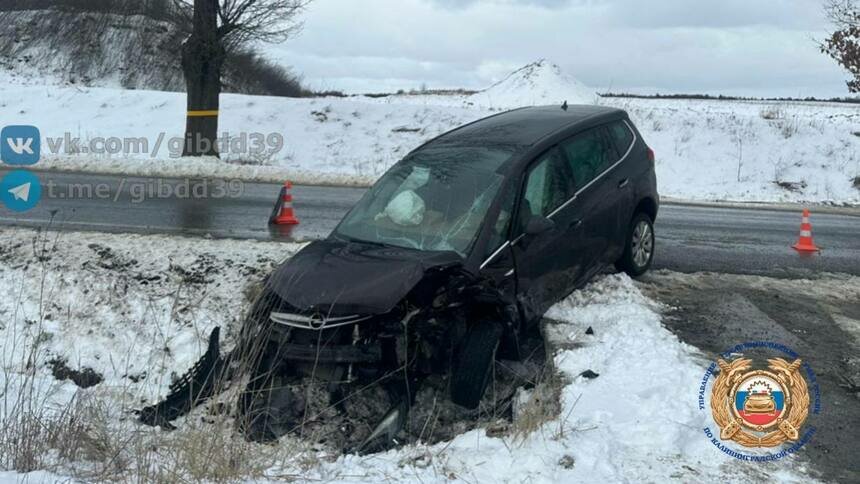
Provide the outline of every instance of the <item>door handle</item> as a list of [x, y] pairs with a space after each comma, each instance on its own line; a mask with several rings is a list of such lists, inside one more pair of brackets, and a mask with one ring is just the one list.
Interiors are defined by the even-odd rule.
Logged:
[[577, 219], [579, 220], [575, 220], [571, 225], [571, 229], [575, 229], [579, 228], [582, 224], [582, 219]]
[[622, 188], [626, 187], [629, 183], [629, 178], [625, 178], [618, 183], [618, 188]]

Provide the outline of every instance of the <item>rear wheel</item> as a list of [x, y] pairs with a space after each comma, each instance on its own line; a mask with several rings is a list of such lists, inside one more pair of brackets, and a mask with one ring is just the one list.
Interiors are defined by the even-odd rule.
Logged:
[[476, 408], [482, 398], [488, 382], [498, 346], [501, 338], [502, 330], [497, 324], [482, 322], [471, 327], [460, 346], [451, 374], [451, 402], [470, 409]]
[[626, 273], [632, 277], [638, 277], [644, 274], [650, 267], [654, 256], [655, 242], [653, 223], [649, 215], [643, 212], [635, 214], [628, 229], [623, 255], [615, 264], [617, 269]]

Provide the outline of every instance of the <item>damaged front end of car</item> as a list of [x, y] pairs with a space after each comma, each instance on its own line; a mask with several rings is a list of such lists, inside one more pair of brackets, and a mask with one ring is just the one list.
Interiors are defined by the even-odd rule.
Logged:
[[[162, 426], [218, 391], [215, 378], [243, 386], [234, 412], [240, 429], [249, 440], [268, 441], [300, 429], [309, 422], [339, 412], [354, 411], [352, 400], [370, 387], [383, 388], [386, 412], [371, 412], [378, 423], [349, 429], [360, 436], [357, 451], [375, 450], [393, 445], [424, 380], [435, 375], [447, 382], [452, 402], [470, 408], [476, 407], [486, 385], [489, 367], [475, 368], [474, 356], [483, 348], [489, 352], [490, 364], [503, 334], [517, 334], [517, 306], [490, 282], [464, 268], [461, 257], [454, 253], [420, 251], [330, 239], [312, 243], [268, 277], [241, 330], [234, 351], [220, 357], [216, 340], [192, 372], [171, 387], [171, 394], [162, 402], [141, 411], [141, 421]], [[467, 346], [471, 340], [479, 341], [478, 351]]]

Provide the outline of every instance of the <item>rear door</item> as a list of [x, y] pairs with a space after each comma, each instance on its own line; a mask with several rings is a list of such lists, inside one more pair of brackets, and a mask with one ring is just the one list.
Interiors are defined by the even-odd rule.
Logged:
[[[578, 230], [580, 223], [572, 200], [575, 186], [569, 166], [559, 148], [553, 148], [536, 160], [526, 172], [519, 200], [511, 244], [517, 276], [517, 295], [525, 321], [531, 321], [540, 316], [553, 304], [571, 291], [583, 268], [582, 254], [576, 250]], [[551, 228], [536, 234], [527, 234], [525, 229], [531, 216], [542, 216], [554, 222]]]
[[618, 120], [607, 125], [607, 132], [615, 148], [617, 164], [610, 175], [616, 183], [617, 194], [619, 206], [619, 231], [616, 237], [616, 246], [613, 251], [620, 257], [627, 236], [628, 226], [632, 217], [636, 202], [635, 195], [636, 180], [641, 179], [644, 165], [638, 163], [631, 156], [636, 137], [633, 131], [625, 120]]
[[604, 127], [600, 126], [575, 135], [560, 145], [575, 179], [576, 200], [582, 223], [579, 231], [577, 248], [588, 261], [576, 285], [584, 284], [592, 274], [603, 267], [604, 263], [613, 262], [615, 239], [619, 228], [620, 220], [618, 192], [619, 180], [613, 174], [613, 164], [617, 159], [615, 147], [610, 141]]

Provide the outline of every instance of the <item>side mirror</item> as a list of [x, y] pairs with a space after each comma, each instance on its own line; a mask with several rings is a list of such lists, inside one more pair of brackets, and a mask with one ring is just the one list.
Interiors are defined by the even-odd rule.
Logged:
[[525, 228], [525, 233], [531, 235], [536, 235], [550, 230], [555, 227], [555, 223], [551, 219], [538, 215], [532, 215], [529, 219]]

